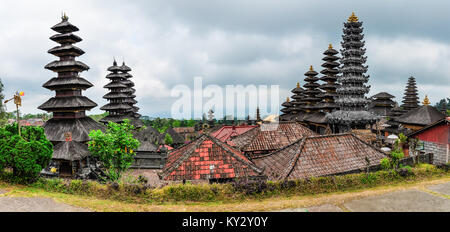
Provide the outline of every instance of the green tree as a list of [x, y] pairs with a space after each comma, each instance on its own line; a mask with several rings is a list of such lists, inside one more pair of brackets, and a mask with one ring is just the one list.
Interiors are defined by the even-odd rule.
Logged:
[[92, 156], [98, 158], [103, 165], [107, 176], [110, 181], [116, 181], [121, 178], [123, 172], [128, 170], [134, 159], [135, 154], [134, 150], [138, 148], [140, 144], [138, 140], [133, 138], [133, 134], [134, 126], [131, 125], [128, 119], [125, 119], [123, 123], [121, 124], [110, 122], [105, 133], [99, 130], [93, 131], [89, 134], [91, 141], [87, 143]]
[[0, 128], [0, 171], [7, 167], [12, 168], [14, 176], [21, 182], [28, 182], [35, 181], [39, 175], [41, 171], [47, 167], [51, 160], [53, 152], [53, 145], [47, 139], [44, 132], [44, 129], [40, 127], [21, 127], [22, 136], [19, 136], [17, 124], [12, 125], [8, 125], [4, 128]]
[[3, 104], [4, 100], [5, 97], [3, 93], [4, 87], [3, 83], [2, 82], [0, 78], [0, 127], [2, 127], [7, 123], [8, 117], [7, 113], [6, 112]]
[[165, 145], [169, 145], [169, 146], [173, 144], [173, 139], [169, 133], [166, 133], [164, 141]]

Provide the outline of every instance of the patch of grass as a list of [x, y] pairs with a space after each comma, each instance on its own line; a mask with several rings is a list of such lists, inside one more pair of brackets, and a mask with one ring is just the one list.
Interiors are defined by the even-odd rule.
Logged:
[[194, 185], [190, 184], [180, 185], [170, 185], [156, 189], [141, 183], [129, 183], [123, 182], [119, 183], [101, 184], [97, 182], [76, 180], [48, 179], [41, 179], [25, 188], [30, 192], [43, 190], [47, 192], [67, 194], [106, 200], [120, 201], [135, 204], [164, 204], [168, 203], [175, 204], [207, 204], [240, 202], [251, 200], [262, 201], [268, 199], [282, 197], [287, 198], [292, 197], [344, 192], [348, 192], [380, 186], [407, 183], [414, 183], [430, 179], [450, 176], [449, 170], [439, 169], [432, 165], [421, 164], [406, 175], [402, 175], [394, 171], [382, 171], [371, 173], [363, 173], [338, 176], [322, 177], [298, 180], [260, 182], [254, 181], [239, 180], [231, 184], [210, 184]]

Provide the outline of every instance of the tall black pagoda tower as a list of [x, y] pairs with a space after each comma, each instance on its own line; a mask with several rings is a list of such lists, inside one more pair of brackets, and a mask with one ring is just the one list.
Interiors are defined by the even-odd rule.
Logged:
[[99, 121], [106, 124], [109, 122], [122, 123], [125, 119], [129, 120], [131, 124], [138, 128], [142, 127], [144, 125], [140, 119], [141, 115], [138, 114], [139, 108], [135, 106], [138, 102], [135, 99], [136, 95], [135, 94], [136, 90], [133, 88], [135, 85], [131, 80], [132, 76], [129, 72], [133, 70], [124, 63], [119, 67], [114, 59], [113, 65], [107, 69], [111, 73], [106, 76], [107, 79], [110, 79], [110, 83], [103, 87], [111, 91], [103, 97], [109, 101], [109, 103], [100, 109], [107, 111], [109, 115]]
[[293, 109], [291, 109], [293, 105], [292, 104], [289, 97], [288, 97], [286, 101], [282, 105], [283, 108], [280, 110], [282, 113], [279, 118], [280, 121], [290, 121], [290, 114], [292, 110]]
[[403, 100], [403, 105], [401, 105], [403, 112], [404, 113], [405, 113], [413, 109], [415, 109], [419, 107], [419, 100], [417, 87], [415, 78], [411, 76], [408, 80], [407, 86], [405, 92]]
[[291, 102], [290, 112], [290, 116], [288, 121], [302, 121], [304, 116], [306, 115], [306, 114], [302, 107], [305, 103], [304, 100], [305, 97], [304, 92], [305, 90], [301, 87], [300, 83], [297, 83], [297, 86], [291, 91], [293, 94], [291, 98], [293, 99]]
[[335, 103], [335, 99], [337, 96], [336, 90], [338, 86], [337, 81], [339, 72], [339, 68], [340, 64], [338, 63], [339, 57], [337, 56], [338, 52], [334, 49], [332, 45], [330, 44], [327, 50], [323, 54], [326, 56], [322, 60], [326, 62], [322, 64], [323, 69], [321, 72], [324, 76], [319, 79], [326, 84], [322, 84], [319, 88], [326, 92], [322, 94], [323, 101], [320, 105], [320, 109], [321, 111], [330, 113], [335, 110], [339, 108], [337, 104]]
[[44, 127], [47, 138], [54, 144], [54, 151], [53, 158], [60, 174], [71, 175], [75, 173], [77, 169], [82, 168], [85, 160], [89, 155], [87, 148], [86, 142], [90, 140], [89, 135], [91, 130], [105, 129], [102, 125], [86, 116], [85, 112], [94, 108], [98, 105], [86, 97], [82, 95], [82, 91], [87, 89], [93, 86], [90, 82], [79, 76], [80, 72], [86, 71], [90, 68], [85, 64], [74, 59], [84, 54], [84, 51], [73, 45], [83, 40], [72, 32], [80, 30], [68, 21], [69, 18], [64, 14], [61, 22], [51, 28], [51, 29], [59, 33], [49, 38], [60, 45], [53, 48], [47, 52], [60, 58], [44, 66], [58, 75], [43, 85], [43, 87], [56, 92], [56, 96], [50, 99], [37, 108], [54, 114], [53, 118], [46, 122]]
[[353, 12], [346, 23], [344, 23], [342, 48], [341, 52], [342, 56], [341, 61], [342, 66], [340, 70], [342, 75], [338, 80], [341, 85], [337, 89], [338, 98], [336, 102], [341, 109], [332, 113], [326, 117], [333, 125], [337, 126], [340, 132], [345, 132], [353, 129], [365, 129], [367, 125], [374, 125], [378, 118], [367, 110], [370, 100], [364, 96], [369, 93], [370, 87], [365, 84], [369, 81], [369, 76], [364, 74], [368, 72], [368, 66], [364, 66], [367, 59], [364, 55], [366, 51], [364, 48], [365, 42], [362, 41], [364, 37], [362, 24]]
[[303, 100], [305, 103], [302, 108], [306, 113], [311, 114], [311, 113], [318, 112], [319, 108], [317, 104], [321, 101], [321, 98], [317, 96], [322, 93], [320, 89], [319, 90], [320, 85], [316, 82], [320, 79], [316, 76], [319, 74], [315, 71], [311, 65], [309, 71], [305, 73], [306, 78], [305, 79], [306, 84], [304, 86], [305, 90], [304, 92], [305, 98], [304, 96]]

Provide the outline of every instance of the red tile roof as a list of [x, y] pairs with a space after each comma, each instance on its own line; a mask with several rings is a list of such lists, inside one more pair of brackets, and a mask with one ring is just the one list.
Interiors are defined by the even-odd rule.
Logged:
[[216, 138], [223, 142], [225, 142], [229, 140], [234, 137], [238, 136], [254, 128], [259, 127], [257, 126], [247, 125], [243, 125], [241, 126], [224, 126], [219, 129], [220, 130], [215, 131], [210, 134], [211, 136]]
[[233, 139], [231, 143], [240, 149], [245, 152], [256, 152], [260, 151], [267, 152], [271, 152], [282, 148], [307, 136], [313, 136], [318, 135], [308, 128], [295, 122], [279, 122], [281, 123], [267, 124], [263, 124], [259, 127], [253, 129]]
[[175, 150], [169, 154], [167, 161], [160, 176], [164, 180], [178, 181], [185, 180], [199, 180], [222, 179], [228, 179], [240, 177], [257, 177], [262, 175], [262, 170], [257, 167], [239, 151], [224, 143], [208, 135], [202, 135], [201, 137], [189, 144], [183, 146]]
[[342, 134], [340, 135], [333, 135], [310, 137], [302, 139], [280, 150], [270, 154], [253, 159], [253, 162], [258, 166], [264, 169], [265, 174], [271, 179], [275, 180], [292, 179], [300, 179], [341, 174], [364, 169], [367, 167], [366, 157], [369, 161], [371, 166], [380, 164], [381, 159], [386, 157], [381, 150], [374, 147], [351, 134]]

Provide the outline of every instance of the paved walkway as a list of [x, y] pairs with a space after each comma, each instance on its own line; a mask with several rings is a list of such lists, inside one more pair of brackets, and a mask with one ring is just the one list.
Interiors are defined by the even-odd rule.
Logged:
[[3, 194], [7, 193], [3, 190], [0, 190], [0, 212], [89, 212], [87, 209], [79, 208], [71, 206], [66, 204], [58, 203], [51, 199], [47, 198], [34, 198], [12, 197], [2, 197], [2, 193]]
[[338, 206], [329, 204], [307, 208], [288, 209], [277, 211], [278, 212], [349, 212], [427, 212], [450, 212], [450, 182], [438, 185], [429, 186], [424, 190], [409, 190], [393, 192], [375, 196], [350, 201]]

